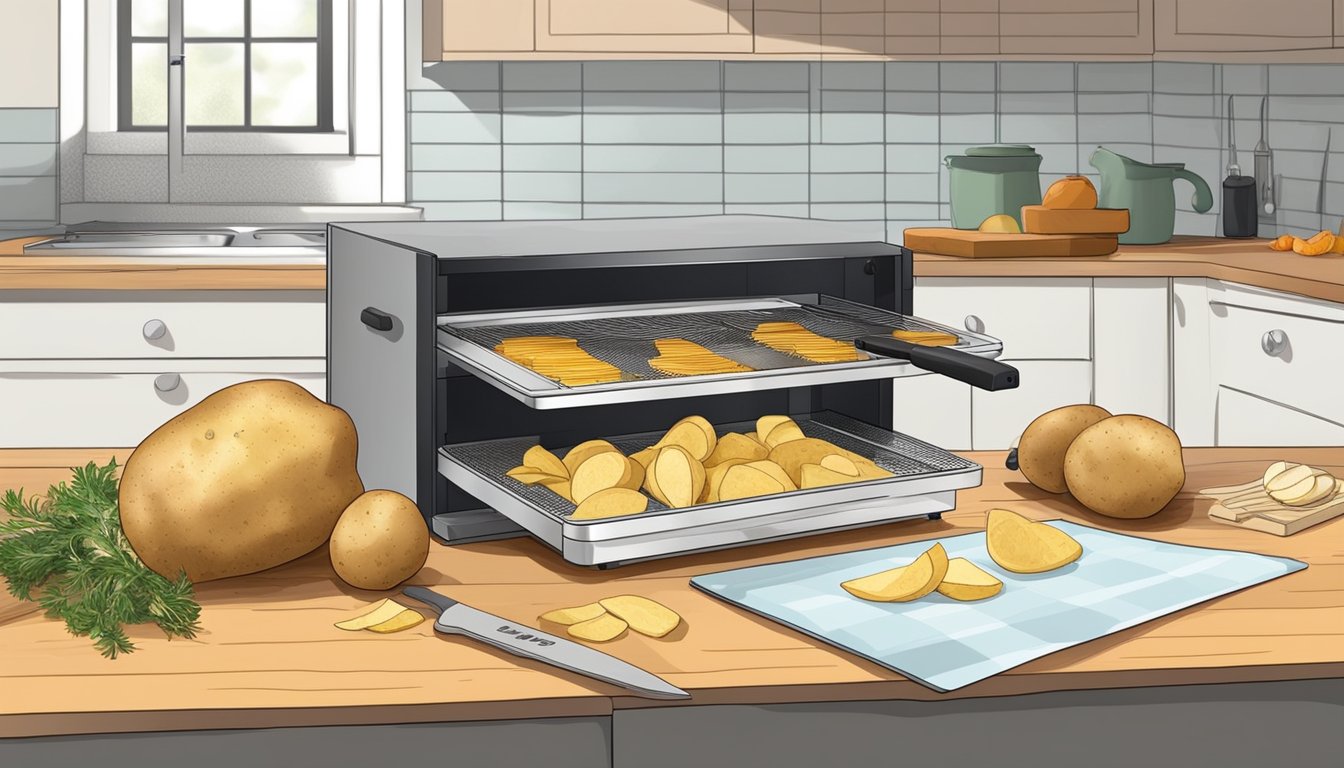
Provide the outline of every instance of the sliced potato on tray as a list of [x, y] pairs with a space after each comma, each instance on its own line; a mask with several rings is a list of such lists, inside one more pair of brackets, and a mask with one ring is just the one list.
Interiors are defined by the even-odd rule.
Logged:
[[644, 493], [626, 488], [615, 487], [597, 491], [579, 502], [570, 519], [581, 520], [602, 519], [637, 514], [647, 511], [649, 499]]

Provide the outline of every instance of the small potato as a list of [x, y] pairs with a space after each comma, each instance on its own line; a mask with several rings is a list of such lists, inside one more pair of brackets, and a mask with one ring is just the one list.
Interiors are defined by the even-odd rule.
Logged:
[[375, 490], [364, 493], [353, 501], [341, 515], [332, 533], [329, 548], [331, 562], [338, 576], [348, 584], [362, 589], [379, 590], [389, 589], [415, 575], [425, 563], [428, 554], [429, 534], [424, 519], [413, 501], [398, 493], [386, 490]]
[[1027, 480], [1037, 487], [1052, 493], [1065, 493], [1068, 489], [1064, 476], [1064, 457], [1069, 447], [1077, 436], [1090, 426], [1112, 416], [1104, 409], [1093, 405], [1082, 404], [1060, 407], [1045, 413], [1033, 420], [1023, 433], [1018, 446], [1018, 461], [1020, 470]]
[[1183, 487], [1186, 478], [1181, 444], [1176, 434], [1163, 424], [1143, 416], [1128, 414], [1102, 420], [1082, 431], [1069, 447], [1065, 456], [1064, 473], [1069, 492], [1082, 504], [1096, 513], [1114, 518], [1129, 519], [1150, 517], [1163, 509]]

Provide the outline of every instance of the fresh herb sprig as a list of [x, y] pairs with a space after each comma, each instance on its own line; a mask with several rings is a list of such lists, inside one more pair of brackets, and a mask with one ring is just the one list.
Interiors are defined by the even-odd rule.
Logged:
[[74, 479], [51, 486], [45, 498], [32, 495], [25, 499], [22, 491], [8, 490], [0, 500], [0, 507], [10, 518], [0, 522], [0, 575], [6, 579], [10, 593], [23, 600], [36, 600], [50, 618], [63, 619], [72, 635], [91, 637], [96, 648], [108, 659], [135, 649], [123, 626], [154, 622], [170, 637], [192, 638], [199, 629], [200, 606], [194, 601], [192, 585], [183, 572], [173, 581], [153, 572], [140, 561], [122, 532], [119, 518], [115, 458], [102, 468], [92, 462], [74, 470]]

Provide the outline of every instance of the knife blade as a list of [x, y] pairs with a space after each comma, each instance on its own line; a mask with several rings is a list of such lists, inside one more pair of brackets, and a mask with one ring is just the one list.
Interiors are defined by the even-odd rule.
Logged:
[[608, 654], [587, 647], [576, 642], [540, 631], [471, 607], [426, 588], [406, 587], [402, 591], [406, 596], [434, 607], [441, 613], [433, 626], [437, 632], [466, 636], [515, 655], [535, 660], [627, 689], [643, 697], [661, 699], [690, 699], [690, 694], [668, 683], [657, 676]]

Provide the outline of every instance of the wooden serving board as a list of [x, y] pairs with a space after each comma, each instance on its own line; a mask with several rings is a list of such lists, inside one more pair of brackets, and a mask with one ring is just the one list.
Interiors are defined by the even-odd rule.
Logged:
[[1115, 236], [1099, 235], [1053, 235], [989, 233], [948, 228], [912, 228], [904, 230], [904, 246], [916, 252], [975, 258], [1077, 257], [1109, 255], [1118, 249], [1118, 240]]
[[1053, 209], [1042, 206], [1023, 206], [1022, 211], [1022, 221], [1025, 232], [1036, 234], [1088, 234], [1117, 235], [1128, 231], [1130, 227], [1130, 211], [1126, 209]]
[[1209, 517], [1218, 522], [1282, 536], [1287, 536], [1344, 514], [1344, 491], [1338, 491], [1330, 498], [1311, 506], [1295, 507], [1284, 505], [1273, 499], [1265, 492], [1261, 478], [1242, 485], [1219, 487], [1202, 490], [1202, 494], [1219, 500], [1209, 511]]

